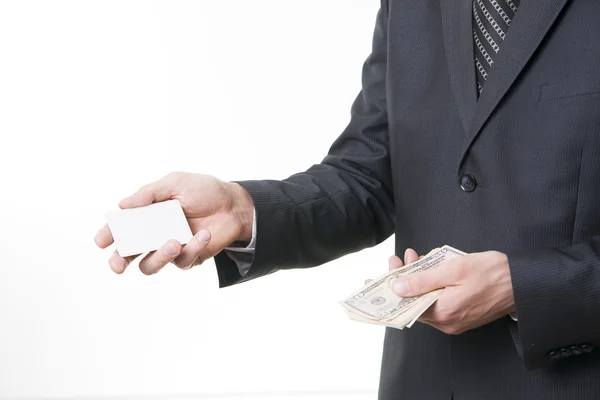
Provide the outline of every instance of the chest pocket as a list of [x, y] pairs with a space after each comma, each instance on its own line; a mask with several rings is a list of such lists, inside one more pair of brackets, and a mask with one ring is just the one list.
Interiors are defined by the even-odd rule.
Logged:
[[539, 93], [539, 101], [542, 102], [572, 98], [584, 96], [600, 96], [600, 76], [584, 76], [586, 77], [569, 78], [559, 83], [541, 86]]

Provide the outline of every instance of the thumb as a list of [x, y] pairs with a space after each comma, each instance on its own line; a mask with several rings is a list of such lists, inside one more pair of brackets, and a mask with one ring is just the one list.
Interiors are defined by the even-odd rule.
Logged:
[[392, 289], [394, 293], [401, 297], [413, 297], [425, 294], [438, 289], [446, 287], [449, 283], [448, 269], [442, 268], [436, 268], [431, 270], [419, 272], [402, 276], [395, 280], [392, 285]]
[[215, 256], [236, 241], [239, 235], [239, 231], [235, 228], [236, 224], [226, 218], [212, 216], [212, 217], [207, 218], [206, 227], [205, 229], [209, 231], [211, 235], [211, 240], [199, 256], [196, 263], [198, 265]]

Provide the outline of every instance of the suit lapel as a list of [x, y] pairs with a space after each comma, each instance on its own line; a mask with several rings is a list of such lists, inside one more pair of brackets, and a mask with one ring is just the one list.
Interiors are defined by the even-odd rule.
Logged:
[[[567, 0], [522, 0], [505, 39], [497, 56], [495, 64], [490, 73], [477, 103], [476, 109], [467, 134], [459, 167], [473, 142], [492, 113], [529, 60], [539, 45], [561, 11]], [[473, 55], [471, 55], [471, 62], [473, 62]]]
[[474, 61], [474, 54], [472, 24], [472, 0], [442, 0], [441, 5], [445, 48], [451, 85], [459, 111], [460, 117], [466, 133], [470, 127], [477, 100], [476, 79]]

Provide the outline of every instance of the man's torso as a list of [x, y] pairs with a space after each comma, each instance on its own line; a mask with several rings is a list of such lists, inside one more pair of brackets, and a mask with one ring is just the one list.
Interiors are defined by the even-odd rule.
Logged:
[[[578, 243], [600, 232], [600, 31], [600, 3], [596, 0], [523, 0], [479, 99], [476, 95], [471, 22], [471, 0], [388, 1], [387, 102], [396, 214], [396, 245], [399, 251], [412, 246], [422, 253], [446, 243], [468, 252], [491, 250], [514, 252]], [[592, 353], [527, 373], [513, 343], [507, 318], [458, 336], [447, 336], [421, 324], [406, 331], [387, 331], [383, 359], [380, 398], [385, 399], [447, 399], [453, 394], [455, 400], [600, 398], [600, 355]], [[473, 190], [460, 188], [467, 174], [476, 182]]]

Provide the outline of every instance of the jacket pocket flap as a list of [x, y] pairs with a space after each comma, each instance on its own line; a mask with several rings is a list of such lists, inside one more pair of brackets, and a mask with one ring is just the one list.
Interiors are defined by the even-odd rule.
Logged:
[[591, 77], [586, 77], [570, 78], [556, 84], [546, 85], [541, 86], [540, 89], [539, 101], [544, 101], [568, 98], [575, 97], [600, 94], [600, 77], [596, 76]]

